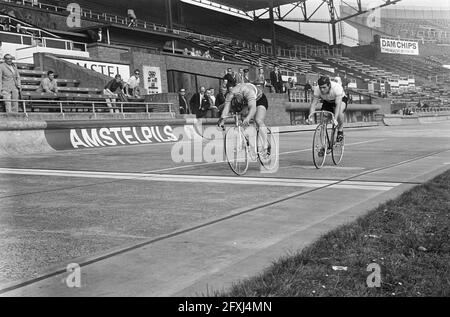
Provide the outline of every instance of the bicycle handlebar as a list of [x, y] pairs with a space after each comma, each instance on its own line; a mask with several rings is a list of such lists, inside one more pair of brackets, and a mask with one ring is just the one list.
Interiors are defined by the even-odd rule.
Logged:
[[320, 111], [315, 111], [311, 113], [308, 117], [309, 120], [313, 115], [318, 114], [325, 115], [323, 114], [331, 115], [331, 118], [334, 122], [335, 118], [334, 113], [333, 113], [329, 111], [322, 110]]

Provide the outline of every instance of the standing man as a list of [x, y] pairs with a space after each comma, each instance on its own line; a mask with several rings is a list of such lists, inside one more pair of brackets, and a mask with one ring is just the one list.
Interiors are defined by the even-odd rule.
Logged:
[[232, 69], [228, 67], [227, 72], [223, 78], [227, 80], [226, 88], [229, 89], [229, 87], [234, 87], [236, 85], [235, 80], [232, 74]]
[[183, 88], [181, 88], [179, 94], [179, 108], [180, 114], [191, 114], [190, 108], [186, 98], [186, 90]]
[[236, 84], [239, 84], [244, 83], [244, 70], [241, 68], [240, 67], [238, 74], [236, 76]]
[[270, 77], [271, 83], [274, 88], [276, 93], [282, 93], [282, 77], [278, 67], [276, 65], [274, 69], [270, 74]]
[[206, 90], [204, 86], [200, 87], [200, 92], [196, 93], [191, 97], [190, 102], [190, 106], [192, 113], [196, 115], [198, 119], [202, 114], [202, 106], [203, 100], [206, 96], [205, 97]]
[[0, 92], [3, 97], [5, 104], [5, 109], [7, 113], [9, 112], [18, 113], [18, 100], [20, 95], [21, 85], [20, 75], [16, 66], [13, 62], [13, 56], [7, 53], [4, 57], [4, 63], [0, 64]]
[[312, 87], [309, 80], [308, 79], [304, 87], [305, 97], [305, 102], [309, 102], [309, 95], [311, 90], [312, 92]]

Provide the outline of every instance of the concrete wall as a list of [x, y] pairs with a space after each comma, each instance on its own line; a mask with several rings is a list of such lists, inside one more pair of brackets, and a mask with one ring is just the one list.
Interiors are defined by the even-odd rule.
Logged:
[[111, 79], [110, 77], [63, 60], [54, 56], [42, 53], [35, 53], [34, 56], [34, 63], [37, 68], [41, 70], [46, 71], [52, 70], [57, 74], [59, 78], [66, 79], [76, 79], [80, 81], [79, 87], [88, 87], [103, 88]]
[[130, 63], [129, 58], [130, 58], [129, 54], [130, 48], [128, 47], [115, 45], [111, 45], [103, 43], [93, 43], [86, 46], [91, 58], [99, 59], [111, 62], [124, 63]]

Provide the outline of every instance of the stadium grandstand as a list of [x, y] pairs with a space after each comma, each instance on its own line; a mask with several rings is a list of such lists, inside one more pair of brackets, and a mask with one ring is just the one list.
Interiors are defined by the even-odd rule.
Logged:
[[[107, 99], [103, 94], [103, 88], [113, 74], [120, 71], [126, 83], [132, 70], [144, 64], [159, 69], [157, 86], [149, 87], [149, 77], [141, 81], [139, 95], [130, 97], [112, 106], [123, 112], [144, 112], [147, 117], [165, 112], [171, 117], [177, 114], [177, 93], [180, 88], [186, 88], [189, 97], [202, 85], [214, 87], [218, 91], [221, 84], [222, 70], [229, 68], [248, 68], [254, 78], [262, 67], [266, 80], [267, 92], [271, 92], [270, 73], [276, 65], [280, 68], [285, 84], [290, 77], [295, 84], [287, 89], [286, 100], [274, 95], [289, 110], [291, 118], [295, 117], [295, 107], [290, 102], [307, 102], [303, 89], [306, 82], [314, 83], [320, 75], [344, 78], [352, 100], [363, 102], [376, 100], [380, 103], [392, 105], [391, 112], [396, 112], [400, 106], [423, 104], [430, 107], [448, 106], [448, 89], [450, 82], [450, 69], [445, 67], [450, 59], [447, 49], [449, 20], [446, 12], [395, 8], [389, 6], [399, 1], [382, 2], [378, 8], [379, 20], [375, 26], [367, 22], [372, 11], [358, 0], [359, 11], [355, 12], [353, 7], [331, 1], [325, 3], [337, 13], [330, 15], [329, 22], [333, 30], [331, 44], [283, 26], [280, 22], [289, 21], [315, 22], [311, 15], [308, 19], [291, 18], [289, 14], [282, 15], [279, 7], [292, 5], [292, 12], [298, 4], [291, 1], [275, 1], [270, 9], [271, 2], [225, 1], [199, 6], [181, 1], [152, 1], [151, 8], [138, 1], [114, 5], [106, 9], [102, 1], [79, 1], [80, 15], [78, 25], [68, 23], [70, 1], [18, 1], [2, 0], [0, 4], [2, 27], [1, 34], [2, 54], [10, 53], [15, 57], [24, 83], [21, 96], [21, 112], [59, 112], [63, 114], [78, 112], [108, 112]], [[389, 54], [381, 51], [379, 39], [397, 39], [417, 41], [418, 55]], [[55, 95], [37, 91], [39, 83], [49, 69], [55, 71], [60, 89]], [[357, 30], [356, 47], [337, 43], [335, 27], [340, 26], [341, 39], [346, 39], [343, 23]], [[203, 52], [208, 51], [212, 59], [207, 61], [183, 53], [185, 49]], [[127, 14], [128, 7], [134, 7], [139, 13], [136, 23], [129, 27], [131, 19]], [[300, 116], [304, 116], [306, 107], [299, 105]], [[370, 118], [373, 118], [373, 107], [369, 107]], [[304, 12], [308, 9], [307, 2], [303, 2]], [[238, 12], [232, 16], [226, 10]], [[105, 73], [105, 69], [117, 71]], [[317, 23], [326, 21], [317, 19]]]
[[[385, 293], [420, 296], [422, 268], [432, 268], [442, 249], [437, 240], [448, 227], [436, 229], [430, 219], [419, 218], [432, 207], [418, 204], [421, 194], [401, 195], [403, 205], [388, 201], [447, 170], [450, 165], [450, 8], [410, 8], [407, 0], [95, 0], [0, 0], [0, 195], [2, 210], [0, 217], [0, 296], [44, 295], [71, 296], [113, 295], [140, 296], [180, 296], [197, 294], [212, 282], [219, 289], [261, 271], [283, 252], [305, 247], [327, 232], [378, 207], [379, 222], [391, 226], [382, 232], [364, 220], [325, 241], [318, 261], [297, 261], [321, 267], [305, 296], [327, 296], [332, 289], [341, 293], [340, 282], [361, 277], [376, 261], [394, 271], [408, 260], [407, 270], [387, 278], [387, 288], [366, 290], [370, 297]], [[356, 239], [365, 259], [355, 252], [336, 261], [328, 256], [348, 246], [337, 238]], [[417, 204], [417, 227], [396, 211]], [[64, 274], [79, 274], [90, 279], [81, 287]], [[365, 277], [354, 286], [364, 293], [370, 279]], [[369, 252], [366, 245], [378, 246], [387, 242], [386, 249]], [[441, 194], [438, 182], [424, 186]], [[423, 231], [421, 238], [407, 239], [414, 231]], [[443, 280], [435, 271], [429, 285]], [[404, 222], [398, 238], [394, 236], [399, 221]], [[393, 243], [400, 251], [389, 259]], [[297, 276], [296, 262], [286, 265]], [[345, 266], [349, 257], [360, 266]], [[294, 287], [287, 277], [282, 288]], [[312, 111], [319, 105], [332, 111]], [[415, 262], [423, 254], [429, 262]], [[421, 222], [427, 222], [427, 228], [418, 230]]]

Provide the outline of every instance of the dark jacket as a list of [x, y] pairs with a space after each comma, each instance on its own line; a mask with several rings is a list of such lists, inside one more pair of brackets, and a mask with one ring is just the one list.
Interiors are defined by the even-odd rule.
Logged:
[[236, 84], [235, 78], [230, 74], [227, 73], [227, 74], [222, 78], [227, 80], [227, 88], [230, 87], [234, 87]]
[[278, 76], [275, 72], [276, 71], [271, 71], [270, 76], [270, 78], [272, 86], [277, 86], [282, 84], [282, 77], [281, 72], [278, 72]]
[[180, 114], [191, 114], [191, 112], [190, 107], [186, 98], [186, 96], [181, 96], [183, 95], [179, 94], [179, 106]]
[[204, 116], [211, 105], [210, 100], [206, 95], [206, 92], [203, 96], [202, 100], [200, 100], [200, 93], [196, 93], [191, 97], [190, 102], [190, 104], [191, 110], [193, 114], [196, 114], [197, 118]]

